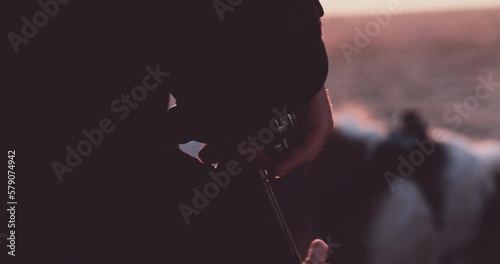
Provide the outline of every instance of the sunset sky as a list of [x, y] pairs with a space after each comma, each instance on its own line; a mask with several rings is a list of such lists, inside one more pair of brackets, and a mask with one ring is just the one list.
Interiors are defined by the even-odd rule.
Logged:
[[500, 8], [500, 0], [320, 0], [324, 8], [327, 15], [340, 15], [363, 14], [369, 14], [370, 12], [385, 9], [390, 1], [396, 1], [400, 2], [404, 12], [435, 11], [441, 10], [460, 9], [496, 8]]

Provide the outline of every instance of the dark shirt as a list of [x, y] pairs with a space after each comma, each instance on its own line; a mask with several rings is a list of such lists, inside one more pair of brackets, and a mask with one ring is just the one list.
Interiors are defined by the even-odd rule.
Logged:
[[[177, 208], [178, 203], [191, 198], [193, 186], [199, 186], [197, 180], [207, 178], [208, 167], [170, 147], [166, 149], [167, 131], [176, 129], [167, 122], [167, 101], [170, 90], [178, 98], [180, 107], [207, 123], [197, 134], [220, 135], [236, 127], [252, 126], [262, 120], [272, 107], [285, 104], [298, 105], [306, 103], [322, 86], [327, 72], [326, 54], [322, 43], [318, 9], [313, 0], [244, 0], [230, 12], [225, 12], [223, 22], [213, 7], [213, 0], [180, 1], [121, 1], [117, 4], [100, 1], [72, 1], [59, 7], [58, 14], [26, 44], [21, 44], [19, 54], [6, 50], [4, 73], [2, 77], [6, 79], [5, 107], [10, 111], [5, 123], [10, 127], [6, 131], [10, 146], [18, 152], [18, 184], [23, 211], [19, 215], [19, 251], [23, 258], [54, 259], [55, 263], [85, 263], [118, 258], [143, 263], [153, 263], [157, 258], [177, 259], [176, 250], [189, 254], [192, 249], [172, 244], [184, 239], [186, 244], [193, 243], [184, 234], [187, 229]], [[113, 108], [113, 102], [120, 100], [120, 107], [125, 106], [121, 95], [130, 95], [135, 87], [143, 84], [143, 79], [148, 73], [146, 66], [170, 73], [156, 89], [148, 92], [144, 100], [128, 108], [128, 115]], [[79, 143], [89, 139], [81, 132], [95, 130], [106, 117], [113, 123], [114, 131], [104, 135], [102, 142], [73, 167], [67, 163], [68, 147], [76, 149]], [[22, 34], [22, 16], [30, 18], [41, 9], [36, 3], [12, 2], [12, 8], [5, 8], [7, 25], [13, 33]], [[71, 168], [58, 178], [52, 165], [55, 161]]]
[[232, 10], [223, 13], [223, 22], [210, 4], [193, 12], [186, 24], [177, 39], [181, 48], [173, 50], [175, 60], [172, 78], [172, 92], [178, 100], [178, 105], [186, 115], [199, 119], [201, 129], [192, 137], [208, 139], [249, 132], [255, 127], [268, 120], [272, 109], [276, 107], [281, 109], [284, 104], [292, 108], [303, 106], [323, 86], [328, 70], [328, 63], [322, 39], [320, 17], [323, 13], [318, 1], [308, 0], [298, 1], [243, 1]]

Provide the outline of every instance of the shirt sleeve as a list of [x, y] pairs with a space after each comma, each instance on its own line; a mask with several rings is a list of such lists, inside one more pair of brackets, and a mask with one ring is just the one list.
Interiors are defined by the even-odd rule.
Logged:
[[197, 116], [201, 121], [208, 120], [203, 133], [221, 134], [228, 133], [236, 133], [235, 127], [245, 130], [252, 126], [267, 119], [273, 108], [280, 108], [286, 105], [292, 108], [300, 107], [309, 101], [321, 88], [325, 82], [328, 70], [328, 60], [323, 42], [320, 17], [324, 14], [318, 0], [289, 0], [257, 1], [244, 1], [233, 9], [224, 13], [224, 20], [220, 21], [215, 11], [209, 7], [206, 12], [198, 11], [192, 21], [184, 25], [181, 49], [177, 51], [176, 70], [172, 72], [172, 92], [177, 100], [178, 107], [191, 116]]

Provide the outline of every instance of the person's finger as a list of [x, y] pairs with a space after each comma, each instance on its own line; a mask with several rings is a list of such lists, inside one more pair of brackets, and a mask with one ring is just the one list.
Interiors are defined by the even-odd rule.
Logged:
[[217, 163], [221, 161], [229, 159], [228, 158], [228, 157], [221, 148], [216, 145], [209, 144], [205, 144], [201, 149], [198, 154], [200, 161], [206, 164], [212, 164]]
[[253, 145], [252, 144], [244, 143], [241, 147], [241, 148], [245, 153], [249, 153], [250, 155], [251, 156], [242, 157], [240, 153], [238, 159], [245, 159], [248, 164], [257, 169], [268, 169], [272, 167], [274, 163], [274, 160], [270, 155], [263, 151], [263, 149]]
[[294, 147], [288, 156], [284, 160], [273, 166], [272, 171], [271, 171], [276, 178], [280, 178], [283, 176], [288, 174], [294, 170], [298, 167], [309, 162], [313, 161], [319, 152], [311, 148], [305, 147]]
[[231, 159], [240, 160], [245, 160], [253, 167], [257, 169], [266, 169], [270, 168], [273, 164], [274, 160], [267, 154], [256, 146], [249, 144], [244, 144], [241, 148], [248, 153], [252, 153], [251, 157], [244, 157], [236, 151], [235, 145], [229, 141], [219, 142], [215, 144], [205, 144], [201, 149], [198, 154], [200, 161], [206, 164], [212, 164]]
[[319, 239], [314, 239], [311, 243], [309, 247], [307, 256], [303, 264], [326, 264], [326, 260], [328, 256], [328, 245], [323, 241]]

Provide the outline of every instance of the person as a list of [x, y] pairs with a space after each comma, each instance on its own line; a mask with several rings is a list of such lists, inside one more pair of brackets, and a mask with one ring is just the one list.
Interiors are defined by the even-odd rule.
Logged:
[[[262, 151], [251, 165], [254, 169], [266, 168], [275, 176], [282, 176], [316, 157], [332, 124], [330, 109], [324, 84], [329, 66], [321, 34], [321, 6], [317, 0], [235, 0], [195, 1], [153, 1], [106, 3], [46, 1], [58, 6], [57, 17], [53, 18], [42, 31], [29, 23], [19, 26], [17, 21], [26, 14], [26, 5], [11, 7], [11, 29], [17, 33], [37, 32], [36, 37], [20, 44], [18, 54], [11, 52], [6, 57], [7, 64], [17, 67], [6, 67], [6, 79], [9, 84], [7, 108], [24, 110], [8, 117], [8, 123], [17, 127], [7, 132], [25, 165], [19, 188], [25, 188], [20, 196], [24, 217], [19, 216], [19, 259], [49, 259], [54, 263], [81, 263], [115, 261], [145, 263], [168, 261], [180, 263], [212, 262], [225, 263], [279, 263], [285, 250], [271, 229], [263, 229], [262, 214], [269, 211], [268, 204], [251, 185], [252, 169], [246, 169], [213, 199], [208, 200], [198, 214], [192, 215], [188, 225], [179, 208], [180, 203], [193, 204], [194, 190], [202, 188], [211, 181], [211, 174], [222, 170], [209, 164], [218, 161], [223, 164], [233, 157], [235, 145], [270, 123], [274, 109], [302, 112], [305, 135], [286, 159], [275, 162]], [[200, 153], [204, 164], [180, 151], [175, 144], [196, 140], [207, 144]], [[158, 82], [157, 88], [140, 93], [140, 88], [147, 77]], [[169, 92], [177, 98], [177, 107], [171, 112], [166, 108]], [[109, 120], [100, 140], [93, 140], [87, 135], [98, 135], [103, 120]], [[30, 90], [30, 96], [26, 98], [26, 88], [44, 87]]]
[[[224, 13], [224, 21], [216, 20], [211, 12], [198, 11], [194, 15], [193, 24], [184, 25], [193, 37], [204, 40], [202, 47], [193, 38], [182, 39], [182, 49], [176, 50], [175, 63], [179, 70], [172, 76], [171, 91], [178, 103], [167, 115], [167, 138], [175, 145], [193, 140], [206, 143], [198, 155], [206, 168], [195, 171], [200, 165], [193, 160], [189, 166], [177, 164], [175, 193], [180, 199], [176, 199], [182, 219], [177, 225], [187, 229], [180, 235], [190, 247], [200, 250], [204, 259], [237, 259], [242, 262], [241, 256], [245, 255], [244, 263], [292, 263], [289, 257], [290, 253], [284, 246], [286, 242], [263, 221], [272, 214], [261, 190], [256, 187], [259, 183], [252, 179], [252, 169], [266, 169], [273, 177], [280, 178], [316, 158], [332, 128], [333, 124], [328, 95], [324, 84], [328, 70], [328, 62], [321, 34], [322, 7], [317, 0], [301, 0], [285, 2], [280, 1], [243, 3], [234, 7], [234, 11]], [[273, 147], [258, 141], [259, 131], [269, 128], [269, 122], [276, 116], [276, 112], [297, 112], [302, 120], [300, 138], [283, 159], [276, 159], [268, 150]], [[245, 168], [229, 180], [228, 187], [219, 184], [219, 190], [212, 200], [203, 195], [204, 188], [216, 179], [213, 175], [220, 175], [233, 159]], [[208, 200], [205, 208], [194, 207], [195, 198]], [[210, 173], [213, 163], [220, 163], [215, 173]], [[207, 14], [215, 20], [212, 25], [208, 22]], [[244, 166], [245, 160], [250, 160], [248, 166]], [[192, 171], [186, 174], [186, 166]]]
[[[193, 34], [196, 38], [204, 40], [203, 47], [197, 46], [197, 42], [191, 39], [182, 41], [183, 49], [174, 51], [178, 54], [175, 65], [181, 70], [173, 77], [172, 92], [177, 101], [175, 114], [171, 114], [169, 127], [175, 127], [175, 131], [169, 133], [175, 143], [185, 143], [192, 140], [208, 143], [200, 153], [200, 157], [206, 164], [214, 163], [226, 157], [224, 150], [236, 142], [240, 142], [254, 130], [267, 126], [273, 109], [281, 109], [285, 106], [291, 111], [300, 109], [307, 130], [300, 144], [296, 145], [289, 156], [278, 164], [272, 164], [270, 157], [259, 151], [258, 158], [255, 163], [272, 170], [274, 176], [283, 176], [305, 163], [312, 160], [319, 152], [333, 124], [328, 96], [324, 84], [328, 70], [328, 62], [324, 45], [322, 39], [320, 18], [324, 13], [318, 0], [299, 0], [285, 3], [281, 1], [270, 1], [265, 5], [261, 2], [245, 3], [234, 7], [235, 11], [223, 13], [227, 18], [193, 31], [189, 29], [201, 27], [198, 22], [213, 14], [212, 10], [197, 13], [194, 25], [188, 25], [186, 31], [199, 33], [206, 32], [201, 35]], [[257, 23], [254, 18], [257, 14], [260, 18]]]

